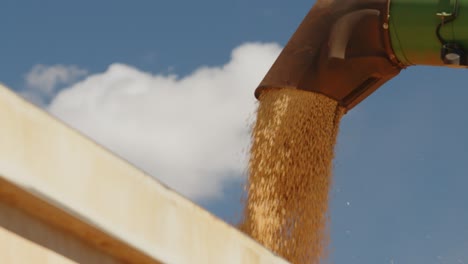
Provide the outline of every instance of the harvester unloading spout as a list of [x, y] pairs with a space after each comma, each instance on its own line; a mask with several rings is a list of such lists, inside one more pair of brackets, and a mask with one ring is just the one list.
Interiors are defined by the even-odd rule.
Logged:
[[387, 81], [396, 76], [403, 68], [413, 65], [426, 65], [460, 67], [467, 67], [467, 55], [464, 48], [468, 48], [468, 14], [461, 12], [468, 9], [468, 0], [319, 0], [307, 15], [255, 92], [257, 98], [265, 89], [288, 88], [305, 90], [323, 94], [335, 100], [348, 110], [354, 107]]

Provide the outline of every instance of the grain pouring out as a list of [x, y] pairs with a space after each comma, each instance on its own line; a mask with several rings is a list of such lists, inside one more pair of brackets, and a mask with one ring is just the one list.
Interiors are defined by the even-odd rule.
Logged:
[[293, 263], [319, 263], [327, 257], [328, 231], [327, 227], [329, 191], [332, 180], [332, 165], [340, 118], [405, 68], [412, 65], [448, 66], [467, 69], [468, 57], [463, 47], [468, 47], [468, 31], [463, 30], [468, 18], [459, 15], [460, 11], [468, 9], [468, 0], [448, 1], [384, 0], [319, 0], [307, 15], [254, 93], [260, 102], [257, 114], [257, 121], [252, 136], [245, 214], [241, 229], [265, 246]]
[[249, 168], [248, 196], [245, 220], [246, 228], [251, 236], [268, 248], [294, 263], [316, 263], [325, 256], [328, 238], [327, 227], [328, 195], [331, 182], [333, 151], [340, 119], [344, 111], [334, 100], [319, 94], [290, 89], [267, 91], [261, 95], [256, 125], [254, 129]]

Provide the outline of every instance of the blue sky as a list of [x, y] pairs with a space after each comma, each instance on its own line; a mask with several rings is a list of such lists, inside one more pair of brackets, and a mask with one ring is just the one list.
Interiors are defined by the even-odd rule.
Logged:
[[[239, 142], [245, 142], [253, 90], [274, 58], [312, 5], [313, 1], [270, 1], [260, 0], [216, 1], [212, 0], [190, 1], [112, 1], [4, 0], [0, 13], [1, 48], [0, 81], [57, 115], [143, 169], [182, 192], [227, 221], [234, 222], [241, 214], [242, 165], [229, 162], [246, 151], [237, 149]], [[465, 71], [430, 67], [414, 67], [403, 72], [346, 115], [343, 120], [338, 145], [331, 205], [332, 259], [334, 263], [390, 264], [409, 263], [468, 263], [468, 138], [468, 119], [465, 114], [468, 76]], [[176, 136], [178, 131], [190, 131]]]

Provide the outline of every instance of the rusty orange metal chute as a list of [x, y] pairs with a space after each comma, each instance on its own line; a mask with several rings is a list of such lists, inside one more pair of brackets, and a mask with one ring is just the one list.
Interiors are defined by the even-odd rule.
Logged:
[[265, 89], [288, 88], [305, 90], [323, 94], [337, 101], [348, 110], [354, 107], [386, 82], [397, 75], [405, 67], [418, 64], [466, 67], [467, 59], [463, 48], [468, 45], [467, 17], [459, 16], [460, 11], [468, 7], [468, 0], [319, 0], [307, 15], [255, 92], [257, 98]]

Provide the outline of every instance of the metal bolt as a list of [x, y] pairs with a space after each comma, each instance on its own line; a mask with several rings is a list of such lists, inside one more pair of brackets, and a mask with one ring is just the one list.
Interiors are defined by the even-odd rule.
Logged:
[[455, 53], [447, 53], [445, 56], [445, 63], [455, 65], [460, 65], [460, 55]]

